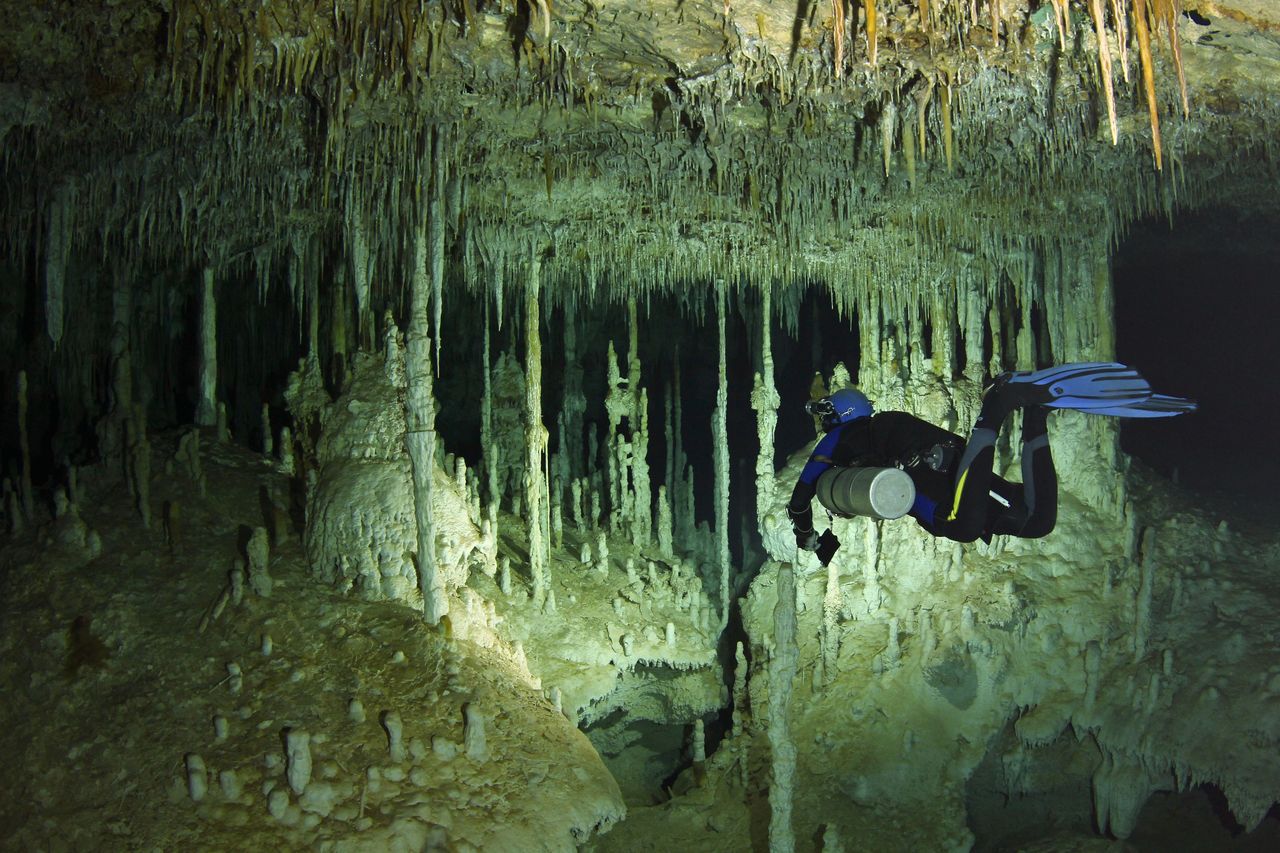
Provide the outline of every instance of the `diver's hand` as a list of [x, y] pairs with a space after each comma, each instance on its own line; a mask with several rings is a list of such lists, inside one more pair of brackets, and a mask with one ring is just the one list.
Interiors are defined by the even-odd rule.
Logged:
[[814, 529], [806, 531], [795, 530], [795, 534], [797, 547], [802, 550], [813, 552], [816, 551], [819, 545], [819, 537]]

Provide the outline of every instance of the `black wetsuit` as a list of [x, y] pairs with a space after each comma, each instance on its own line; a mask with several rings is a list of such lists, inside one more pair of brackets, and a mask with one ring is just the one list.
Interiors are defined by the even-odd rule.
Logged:
[[[1057, 483], [1047, 438], [1045, 409], [1035, 406], [1024, 409], [1022, 484], [1012, 483], [992, 474], [995, 435], [1009, 410], [1005, 402], [990, 394], [968, 440], [905, 412], [885, 412], [837, 426], [818, 442], [793, 491], [787, 510], [798, 532], [813, 531], [811, 503], [819, 476], [831, 467], [900, 467], [912, 478], [917, 494], [910, 515], [931, 534], [965, 542], [1002, 533], [1033, 539], [1050, 533], [1056, 521]], [[936, 446], [945, 449], [941, 456], [950, 461], [935, 470], [925, 459]]]

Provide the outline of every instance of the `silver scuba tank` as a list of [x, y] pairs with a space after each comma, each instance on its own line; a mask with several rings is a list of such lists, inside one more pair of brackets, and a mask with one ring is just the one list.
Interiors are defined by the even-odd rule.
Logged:
[[897, 468], [832, 467], [819, 477], [816, 484], [817, 497], [822, 505], [834, 514], [842, 516], [865, 516], [886, 520], [899, 518], [911, 510], [915, 497], [915, 487], [909, 475]]

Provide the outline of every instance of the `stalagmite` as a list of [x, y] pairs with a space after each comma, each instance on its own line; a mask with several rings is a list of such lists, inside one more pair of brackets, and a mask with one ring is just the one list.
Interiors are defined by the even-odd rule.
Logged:
[[735, 663], [733, 693], [732, 726], [731, 730], [734, 737], [741, 736], [746, 716], [746, 709], [747, 693], [746, 689], [748, 664], [745, 657], [743, 643], [738, 640], [735, 650]]
[[224, 799], [230, 802], [236, 801], [243, 795], [243, 786], [236, 771], [231, 769], [221, 770], [218, 777], [220, 788], [222, 792]]
[[715, 472], [714, 494], [715, 516], [716, 556], [720, 577], [720, 627], [722, 631], [728, 623], [730, 607], [730, 558], [728, 534], [729, 520], [729, 468], [727, 426], [727, 374], [725, 282], [719, 281], [716, 285], [716, 308], [719, 346], [719, 366], [716, 404], [713, 412], [712, 429], [713, 456]]
[[464, 735], [465, 750], [468, 758], [477, 763], [481, 763], [487, 760], [489, 755], [485, 731], [485, 717], [473, 703], [468, 703], [464, 709], [465, 718]]
[[666, 556], [674, 556], [673, 523], [671, 505], [665, 485], [660, 485], [658, 491], [658, 505], [657, 538], [660, 553]]
[[307, 731], [296, 729], [288, 729], [285, 734], [286, 757], [286, 772], [288, 784], [295, 795], [303, 795], [310, 781], [312, 770], [312, 759], [310, 750], [311, 736]]
[[796, 847], [791, 817], [796, 759], [796, 747], [791, 734], [789, 708], [799, 655], [796, 634], [796, 602], [795, 569], [792, 563], [784, 562], [779, 565], [777, 583], [777, 600], [774, 610], [774, 655], [770, 663], [768, 700], [769, 706], [768, 734], [772, 760], [772, 780], [769, 789], [770, 818], [769, 827], [769, 848], [772, 853], [792, 853]]
[[886, 648], [883, 654], [886, 668], [894, 668], [900, 663], [901, 655], [899, 640], [899, 618], [895, 616], [890, 618], [888, 629], [888, 639]]
[[150, 503], [150, 445], [147, 439], [145, 429], [145, 415], [140, 405], [132, 416], [125, 421], [126, 433], [129, 482], [135, 505], [144, 527], [150, 529], [151, 514]]
[[291, 476], [296, 473], [293, 442], [291, 430], [287, 425], [281, 428], [278, 449], [278, 460], [279, 470], [283, 473]]
[[382, 713], [381, 721], [388, 738], [388, 756], [391, 762], [398, 763], [405, 761], [406, 757], [406, 751], [403, 739], [403, 725], [399, 714], [393, 710]]
[[839, 654], [839, 633], [838, 618], [843, 606], [843, 598], [839, 583], [839, 571], [834, 561], [828, 563], [826, 589], [823, 601], [822, 625], [820, 638], [822, 667], [825, 684], [831, 684], [837, 674], [837, 662]]
[[215, 426], [217, 418], [217, 344], [216, 331], [217, 327], [214, 273], [213, 268], [205, 267], [202, 274], [200, 325], [200, 374], [199, 393], [194, 420], [198, 426], [207, 427]]
[[34, 518], [34, 499], [31, 468], [31, 456], [27, 423], [28, 403], [28, 381], [27, 374], [24, 370], [19, 372], [17, 382], [18, 404], [18, 420], [21, 466], [21, 477], [18, 492], [24, 519], [29, 522]]
[[542, 458], [546, 441], [541, 409], [541, 345], [539, 332], [540, 314], [539, 305], [541, 266], [541, 255], [535, 249], [530, 257], [525, 296], [526, 373], [524, 406], [526, 463], [524, 473], [524, 491], [526, 502], [530, 570], [533, 583], [533, 599], [535, 606], [542, 607], [547, 591], [544, 539], [548, 532], [543, 529], [543, 516], [541, 505], [544, 490], [542, 482]]
[[238, 695], [242, 692], [243, 686], [243, 672], [241, 666], [235, 662], [230, 662], [226, 664], [227, 677], [226, 681], [228, 685], [229, 692], [234, 696]]
[[261, 429], [262, 435], [261, 444], [263, 456], [272, 456], [274, 449], [273, 432], [271, 422], [269, 404], [263, 403], [261, 409]]
[[271, 596], [273, 589], [273, 581], [269, 574], [269, 538], [265, 527], [258, 527], [253, 530], [251, 537], [246, 545], [246, 552], [248, 559], [248, 580], [250, 588], [260, 597], [266, 598]]
[[191, 753], [185, 757], [188, 787], [188, 792], [192, 801], [199, 802], [203, 800], [208, 790], [208, 777], [206, 765], [202, 757], [197, 754]]
[[[416, 527], [418, 586], [422, 599], [423, 617], [428, 624], [435, 626], [450, 609], [443, 577], [436, 562], [435, 526], [432, 505], [433, 500], [436, 441], [435, 420], [436, 416], [431, 363], [431, 342], [429, 334], [427, 309], [432, 287], [427, 274], [427, 243], [425, 223], [419, 222], [414, 234], [411, 307], [406, 346], [407, 389], [405, 399], [406, 431], [405, 439], [411, 461]], [[433, 200], [428, 216], [440, 216], [438, 200]]]

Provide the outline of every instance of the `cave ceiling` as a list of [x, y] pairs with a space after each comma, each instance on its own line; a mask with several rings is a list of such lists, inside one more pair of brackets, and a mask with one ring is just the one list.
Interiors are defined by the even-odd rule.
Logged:
[[[1272, 207], [1280, 95], [1280, 7], [1264, 0], [1188, 0], [1180, 10], [1166, 0], [861, 3], [746, 0], [457, 0], [400, 2], [59, 0], [32, 5], [5, 1], [0, 46], [0, 132], [4, 156], [3, 250], [12, 263], [32, 264], [55, 214], [71, 220], [76, 248], [109, 264], [158, 268], [206, 265], [246, 270], [267, 266], [310, 240], [367, 251], [389, 277], [437, 198], [460, 274], [470, 281], [543, 249], [552, 260], [547, 273], [594, 287], [597, 279], [796, 278], [849, 266], [850, 257], [902, 258], [1064, 238], [1111, 239], [1136, 217], [1203, 201]], [[1111, 96], [1100, 69], [1110, 64]]]

